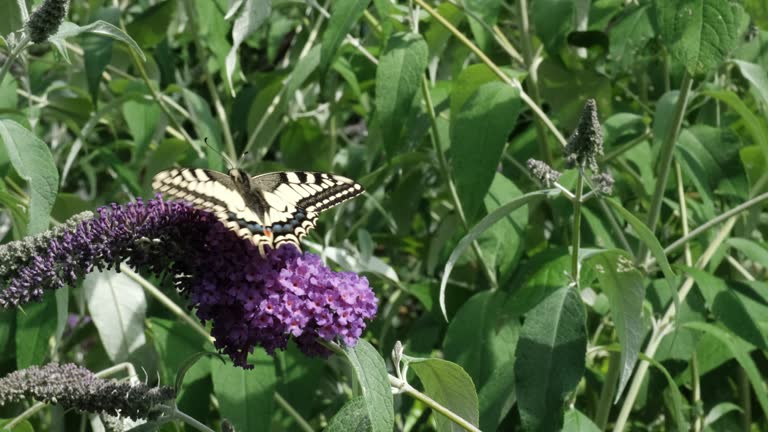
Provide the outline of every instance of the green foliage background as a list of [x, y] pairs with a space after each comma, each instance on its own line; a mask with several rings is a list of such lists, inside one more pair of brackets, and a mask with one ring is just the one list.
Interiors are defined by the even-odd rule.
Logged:
[[[358, 346], [328, 360], [307, 359], [293, 347], [273, 358], [256, 348], [253, 371], [243, 371], [209, 356], [187, 361], [212, 345], [183, 311], [167, 303], [184, 304], [167, 280], [146, 280], [130, 272], [97, 275], [21, 310], [0, 310], [0, 375], [35, 364], [77, 361], [95, 372], [128, 361], [154, 382], [171, 385], [184, 370], [177, 408], [216, 430], [226, 418], [239, 430], [463, 430], [418, 394], [425, 394], [481, 430], [763, 430], [768, 427], [768, 340], [768, 216], [768, 7], [761, 0], [429, 1], [156, 0], [72, 2], [66, 21], [47, 44], [24, 44], [24, 12], [9, 0], [0, 14], [0, 62], [8, 72], [0, 82], [0, 234], [3, 243], [39, 232], [81, 211], [150, 196], [152, 175], [173, 165], [227, 170], [220, 151], [253, 173], [287, 169], [329, 171], [359, 180], [368, 193], [323, 216], [306, 245], [335, 267], [367, 274], [380, 300], [379, 314]], [[611, 198], [590, 191], [590, 174], [565, 165], [563, 148], [589, 98], [595, 99], [605, 141], [599, 169], [616, 179]], [[85, 416], [54, 407], [21, 422], [14, 430], [85, 430]], [[528, 158], [543, 160], [562, 172], [558, 188], [536, 179], [526, 168]], [[17, 417], [25, 406], [0, 406], [0, 419]], [[158, 425], [164, 432], [193, 428], [173, 420]], [[110, 315], [131, 312], [130, 322], [116, 324]], [[404, 355], [389, 359], [398, 340], [405, 346]]]

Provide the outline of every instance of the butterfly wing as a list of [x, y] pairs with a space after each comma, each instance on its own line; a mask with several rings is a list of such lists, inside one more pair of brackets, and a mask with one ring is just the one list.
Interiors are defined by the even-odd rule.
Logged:
[[160, 172], [154, 176], [152, 186], [155, 191], [163, 194], [168, 197], [188, 201], [196, 208], [212, 212], [228, 228], [236, 233], [239, 237], [250, 239], [263, 252], [263, 245], [271, 245], [271, 239], [265, 235], [262, 220], [263, 208], [249, 196], [241, 194], [231, 177], [222, 173], [210, 170], [197, 168], [198, 169], [173, 169]]
[[287, 242], [299, 248], [299, 242], [315, 225], [318, 214], [364, 192], [362, 186], [354, 181], [345, 177], [326, 173], [297, 171], [295, 172], [276, 172], [259, 175], [251, 178], [251, 191], [255, 194], [259, 194], [265, 203], [263, 219], [273, 237], [273, 247], [279, 247]]
[[275, 248], [287, 243], [299, 248], [299, 242], [314, 226], [319, 213], [362, 193], [363, 187], [348, 178], [331, 174], [310, 172], [277, 172], [258, 175], [250, 179], [249, 190], [241, 192], [230, 176], [215, 171], [199, 169], [172, 169], [158, 173], [153, 179], [153, 189], [170, 197], [187, 201], [197, 208], [213, 212], [222, 223], [241, 237], [251, 240], [264, 256], [266, 245]]

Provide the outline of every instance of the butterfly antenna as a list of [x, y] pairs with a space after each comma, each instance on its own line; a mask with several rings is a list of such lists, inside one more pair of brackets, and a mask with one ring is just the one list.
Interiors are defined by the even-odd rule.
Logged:
[[241, 166], [242, 161], [249, 152], [250, 151], [245, 151], [240, 157], [237, 162], [237, 165], [240, 166]]
[[209, 148], [215, 152], [228, 164], [229, 168], [230, 169], [234, 169], [237, 165], [226, 155], [221, 151], [217, 149], [210, 144], [208, 142], [208, 137], [204, 137], [204, 142]]

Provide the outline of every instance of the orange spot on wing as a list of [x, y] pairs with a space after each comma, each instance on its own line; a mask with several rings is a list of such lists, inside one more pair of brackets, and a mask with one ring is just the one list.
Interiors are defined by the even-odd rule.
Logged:
[[264, 230], [264, 235], [269, 238], [272, 238], [273, 234], [271, 230], [266, 228]]

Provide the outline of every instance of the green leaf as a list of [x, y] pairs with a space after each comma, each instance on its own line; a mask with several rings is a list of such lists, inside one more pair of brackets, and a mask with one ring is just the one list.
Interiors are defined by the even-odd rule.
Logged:
[[484, 291], [473, 296], [463, 304], [451, 322], [445, 335], [443, 350], [445, 358], [462, 366], [472, 377], [478, 388], [482, 388], [488, 381], [492, 373], [499, 369], [512, 367], [520, 329], [519, 316], [512, 314], [509, 309], [509, 295], [502, 291]]
[[115, 363], [125, 361], [131, 353], [145, 344], [144, 323], [147, 305], [143, 290], [138, 283], [124, 274], [113, 271], [93, 272], [85, 277], [83, 284], [88, 309], [95, 325], [108, 356]]
[[654, 359], [649, 357], [644, 354], [639, 354], [643, 360], [648, 362], [662, 372], [667, 382], [667, 388], [671, 394], [672, 402], [672, 416], [677, 426], [677, 430], [681, 432], [689, 430], [683, 412], [683, 398], [678, 388], [678, 385], [663, 365]]
[[649, 11], [649, 5], [645, 4], [637, 6], [631, 7], [631, 10], [618, 19], [616, 23], [610, 27], [609, 33], [610, 41], [610, 55], [616, 65], [621, 69], [625, 71], [637, 66], [637, 62], [640, 55], [641, 51], [654, 36], [653, 28]]
[[768, 417], [768, 389], [757, 366], [752, 359], [750, 355], [752, 348], [738, 342], [740, 339], [734, 338], [732, 333], [708, 323], [700, 322], [691, 322], [683, 324], [686, 327], [699, 330], [717, 338], [721, 344], [728, 348], [732, 355], [743, 369], [753, 388], [754, 394], [760, 405], [764, 416]]
[[565, 414], [564, 419], [563, 432], [600, 432], [600, 428], [597, 427], [592, 420], [576, 409], [570, 409]]
[[768, 248], [761, 244], [751, 240], [743, 238], [738, 238], [734, 237], [726, 240], [726, 244], [737, 249], [745, 255], [750, 260], [757, 264], [768, 266]]
[[57, 313], [57, 304], [55, 296], [45, 296], [41, 302], [28, 303], [22, 311], [16, 313], [16, 331], [15, 336], [17, 369], [23, 369], [32, 365], [41, 365], [45, 363], [50, 351], [50, 341], [56, 332], [57, 323], [55, 318]]
[[517, 209], [525, 205], [534, 200], [552, 193], [559, 193], [555, 190], [544, 190], [542, 191], [535, 191], [519, 197], [498, 208], [486, 216], [475, 225], [466, 236], [462, 238], [454, 249], [446, 263], [441, 281], [439, 297], [441, 310], [447, 322], [448, 319], [445, 304], [445, 290], [453, 268], [461, 255], [468, 249], [472, 242], [495, 223], [504, 218]]
[[14, 32], [22, 29], [24, 25], [23, 13], [20, 9], [20, 5], [22, 5], [26, 8], [25, 2], [11, 1], [5, 1], [3, 8], [3, 12], [0, 16], [0, 37], [6, 37]]
[[725, 103], [737, 113], [743, 120], [746, 128], [752, 136], [756, 144], [761, 148], [764, 158], [768, 161], [768, 133], [764, 124], [744, 102], [741, 97], [731, 91], [723, 90], [704, 90], [702, 94], [719, 100]]
[[732, 332], [746, 341], [763, 349], [768, 349], [768, 344], [765, 336], [758, 325], [764, 319], [759, 316], [754, 316], [747, 308], [741, 295], [737, 292], [736, 287], [737, 282], [724, 280], [700, 269], [685, 267], [684, 271], [693, 277], [705, 300], [706, 305], [720, 322]]
[[7, 309], [9, 310], [0, 310], [0, 362], [7, 360], [13, 357], [15, 350], [14, 345], [15, 341], [14, 337], [16, 332], [16, 323], [17, 321], [16, 316], [17, 310]]
[[[186, 88], [181, 91], [185, 101], [185, 105], [187, 106], [198, 137], [207, 138], [209, 143], [213, 148], [223, 152], [224, 147], [223, 140], [223, 136], [220, 124], [214, 117], [209, 106], [207, 101], [197, 94]], [[218, 152], [206, 146], [208, 166], [213, 169], [220, 170], [225, 167], [225, 163]]]
[[84, 33], [92, 33], [109, 37], [116, 40], [126, 43], [129, 48], [143, 60], [146, 61], [146, 57], [141, 49], [133, 39], [120, 29], [109, 23], [101, 20], [99, 20], [82, 27], [70, 22], [64, 22], [59, 28], [58, 32], [50, 37], [49, 40], [59, 51], [65, 59], [69, 59], [64, 43], [66, 39]]
[[479, 392], [480, 430], [496, 430], [507, 415], [516, 401], [514, 368], [513, 364], [508, 367], [497, 368], [490, 377], [485, 385], [481, 387]]
[[[9, 431], [16, 432], [35, 432], [35, 428], [32, 425], [28, 420], [24, 420], [18, 424]], [[10, 423], [14, 419], [0, 419], [0, 427], [4, 428], [6, 424]]]
[[59, 179], [58, 172], [51, 153], [47, 145], [30, 132], [13, 120], [0, 120], [0, 138], [3, 142], [7, 153], [16, 172], [30, 184], [29, 222], [27, 228], [27, 235], [35, 234], [48, 229], [50, 212], [55, 202]]
[[[449, 40], [453, 35], [444, 25], [430, 25], [428, 29], [424, 32], [424, 38], [429, 47], [429, 57], [433, 58], [440, 55], [446, 47]], [[461, 9], [454, 4], [449, 2], [442, 2], [437, 5], [436, 12], [455, 27], [459, 27], [466, 16]], [[460, 73], [460, 77], [464, 71], [478, 65], [470, 65]]]
[[[82, 37], [81, 47], [82, 46], [88, 88], [94, 105], [98, 103], [98, 92], [101, 81], [102, 74], [112, 59], [112, 50], [113, 40], [96, 34], [85, 34]], [[114, 25], [119, 24], [120, 16], [120, 10], [116, 7], [107, 7], [98, 9], [95, 15], [95, 20], [102, 20], [110, 23]]]
[[[205, 351], [214, 349], [208, 340], [185, 323], [178, 321], [171, 321], [153, 317], [148, 319], [148, 328], [150, 337], [159, 356], [160, 364], [161, 382], [167, 384], [174, 383], [178, 390], [177, 397], [178, 405], [186, 412], [193, 412], [205, 410], [209, 402], [209, 398], [195, 393], [200, 387], [206, 387], [211, 391], [209, 382], [201, 383], [205, 378], [211, 374], [211, 359], [198, 357], [200, 353], [209, 354]], [[192, 358], [198, 360], [193, 364], [188, 364]]]
[[531, 20], [537, 36], [539, 37], [548, 53], [553, 57], [558, 57], [561, 50], [565, 47], [567, 34], [574, 30], [574, 20], [575, 6], [573, 1], [569, 0], [537, 0], [531, 4]]
[[527, 314], [521, 332], [517, 348], [517, 359], [515, 365], [517, 403], [523, 425], [526, 430], [537, 431], [557, 430], [563, 426], [563, 413], [565, 398], [577, 385], [584, 373], [586, 348], [587, 341], [586, 336], [584, 307], [576, 291], [566, 287], [554, 292]]
[[[479, 425], [478, 399], [473, 382], [469, 375], [459, 366], [446, 360], [438, 359], [408, 358], [407, 363], [420, 379], [425, 388], [424, 392], [431, 398], [457, 415], [475, 426]], [[437, 431], [463, 431], [464, 429], [446, 417], [440, 414], [436, 414]]]
[[[240, 45], [268, 19], [271, 13], [272, 0], [244, 0], [242, 6], [234, 23], [232, 30], [232, 35], [233, 43], [225, 61], [225, 74], [230, 91], [234, 96], [234, 91], [232, 79], [235, 69], [237, 58], [237, 51]], [[228, 18], [232, 16], [238, 9], [230, 9], [227, 14]]]
[[371, 430], [371, 421], [367, 414], [365, 397], [357, 396], [350, 400], [333, 416], [325, 430], [327, 432], [365, 431]]
[[768, 3], [762, 0], [744, 0], [743, 4], [746, 11], [757, 27], [764, 29], [768, 28]]
[[593, 268], [602, 289], [608, 298], [611, 306], [611, 315], [621, 347], [621, 371], [616, 393], [616, 401], [621, 396], [634, 368], [641, 348], [645, 333], [642, 310], [645, 293], [645, 285], [643, 275], [635, 268], [630, 257], [625, 252], [618, 250], [598, 251], [587, 259], [587, 264]]
[[133, 36], [138, 45], [146, 49], [153, 48], [166, 38], [167, 31], [171, 25], [176, 8], [176, 0], [165, 0], [149, 7], [136, 17], [126, 27], [128, 34]]
[[365, 414], [371, 426], [371, 430], [375, 432], [392, 432], [394, 424], [393, 400], [387, 372], [384, 360], [378, 353], [374, 347], [364, 339], [360, 339], [354, 348], [345, 347], [344, 352], [355, 372], [360, 388], [361, 394], [365, 401]]
[[739, 60], [731, 60], [739, 69], [742, 75], [750, 84], [752, 90], [764, 108], [768, 109], [768, 74], [762, 66], [752, 63]]
[[502, 6], [502, 0], [464, 0], [463, 4], [467, 13], [470, 27], [478, 46], [484, 50], [490, 49], [490, 44], [494, 39], [493, 35], [488, 29], [497, 23], [497, 19]]
[[656, 24], [663, 42], [668, 48], [673, 57], [685, 66], [689, 73], [694, 74], [705, 73], [717, 67], [735, 47], [738, 40], [739, 23], [741, 8], [737, 3], [721, 0], [654, 0]]
[[510, 312], [520, 316], [524, 315], [554, 292], [572, 282], [570, 275], [571, 267], [571, 254], [566, 248], [553, 248], [544, 250], [532, 256], [520, 270], [509, 284], [512, 287], [510, 291], [513, 300], [510, 306]]
[[138, 99], [128, 100], [122, 104], [122, 113], [128, 127], [128, 130], [132, 136], [136, 147], [134, 154], [134, 160], [139, 161], [144, 161], [146, 156], [146, 152], [163, 116], [161, 109], [156, 102], [136, 98]]
[[609, 204], [630, 224], [640, 240], [644, 243], [656, 260], [664, 275], [671, 290], [674, 292], [676, 284], [676, 277], [658, 240], [646, 225], [630, 212], [613, 199], [607, 198], [604, 200]]
[[334, 2], [326, 29], [323, 34], [321, 52], [320, 69], [325, 70], [333, 61], [337, 51], [347, 35], [363, 14], [371, 0], [339, 0]]
[[421, 85], [422, 76], [427, 65], [428, 53], [428, 47], [420, 35], [412, 33], [398, 33], [391, 36], [380, 59], [376, 74], [375, 102], [385, 148], [389, 152], [390, 156], [394, 156], [400, 148], [400, 138], [404, 120], [409, 116], [414, 99]]
[[476, 92], [478, 88], [484, 84], [491, 82], [500, 82], [498, 77], [488, 66], [483, 63], [470, 65], [461, 71], [455, 80], [451, 89], [450, 100], [450, 111], [452, 120], [460, 111], [469, 98]]
[[[524, 208], [520, 208], [498, 222], [481, 236], [478, 241], [484, 257], [493, 267], [498, 269], [500, 283], [504, 283], [515, 269], [515, 265], [523, 252], [523, 239], [525, 228], [528, 223], [528, 211]], [[495, 173], [494, 179], [484, 199], [484, 206], [488, 214], [506, 203], [523, 195], [516, 185], [501, 173]]]
[[249, 356], [248, 362], [253, 365], [253, 369], [245, 370], [228, 363], [212, 362], [212, 377], [215, 395], [219, 402], [219, 410], [222, 417], [230, 421], [236, 430], [249, 431], [269, 430], [271, 422], [273, 408], [274, 392], [276, 381], [274, 359], [259, 348], [257, 351]]
[[473, 220], [482, 205], [482, 201], [491, 184], [508, 136], [513, 127], [520, 108], [519, 90], [498, 81], [482, 84], [463, 105], [460, 110], [451, 120], [450, 130], [452, 175], [455, 180], [457, 192], [468, 220]]

